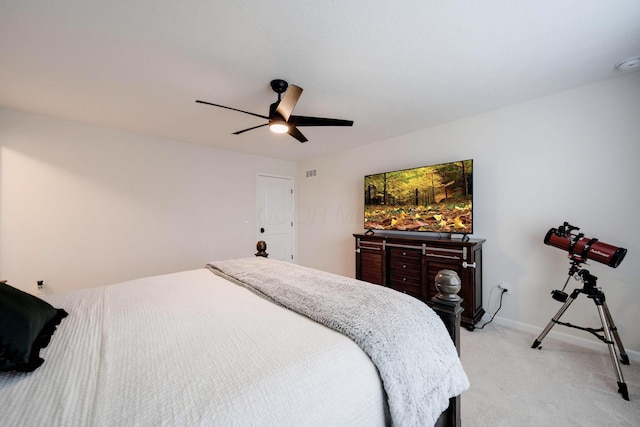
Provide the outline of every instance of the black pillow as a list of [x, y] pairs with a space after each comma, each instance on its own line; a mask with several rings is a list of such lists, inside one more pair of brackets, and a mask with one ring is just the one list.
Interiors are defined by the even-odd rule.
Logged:
[[68, 313], [62, 309], [56, 309], [46, 302], [34, 296], [12, 287], [4, 283], [0, 283], [0, 371], [8, 371], [31, 372], [40, 366], [44, 361], [39, 355], [40, 350], [48, 345], [56, 327]]

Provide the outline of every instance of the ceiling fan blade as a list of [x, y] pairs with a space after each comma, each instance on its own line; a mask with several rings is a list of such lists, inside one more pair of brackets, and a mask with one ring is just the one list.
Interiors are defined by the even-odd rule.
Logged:
[[238, 135], [245, 132], [262, 127], [269, 125], [267, 124], [269, 123], [264, 123], [266, 124], [263, 124], [245, 129], [243, 130], [238, 131], [233, 133], [234, 135]]
[[236, 111], [241, 112], [247, 114], [269, 120], [269, 117], [262, 115], [234, 108], [221, 105], [208, 102], [199, 100], [196, 100], [197, 103], [200, 103], [209, 105], [219, 107]]
[[287, 133], [295, 138], [300, 142], [303, 143], [309, 140], [294, 126], [290, 126], [288, 131]]
[[298, 101], [303, 90], [303, 89], [297, 86], [293, 85], [289, 85], [289, 86], [280, 102], [278, 104], [276, 110], [284, 119], [286, 121], [288, 121], [290, 116]]
[[353, 126], [353, 121], [349, 120], [336, 119], [328, 118], [310, 117], [306, 116], [290, 116], [288, 122], [296, 126]]

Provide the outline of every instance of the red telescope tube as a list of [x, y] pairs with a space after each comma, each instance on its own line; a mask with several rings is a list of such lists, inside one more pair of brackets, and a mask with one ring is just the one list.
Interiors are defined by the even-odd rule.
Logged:
[[618, 267], [623, 260], [627, 252], [627, 249], [607, 244], [599, 241], [593, 238], [588, 238], [581, 234], [562, 233], [555, 228], [551, 228], [547, 233], [544, 239], [544, 243], [566, 251], [572, 256], [584, 260], [588, 259], [602, 263], [614, 268]]

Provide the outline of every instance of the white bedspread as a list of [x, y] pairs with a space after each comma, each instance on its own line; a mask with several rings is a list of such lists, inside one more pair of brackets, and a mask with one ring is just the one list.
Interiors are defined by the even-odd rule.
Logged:
[[142, 279], [111, 286], [46, 297], [52, 304], [70, 312], [58, 328], [49, 346], [41, 352], [46, 362], [33, 373], [0, 373], [0, 425], [5, 426], [288, 426], [374, 426], [388, 423], [383, 390], [377, 371], [365, 353], [350, 339], [324, 326], [260, 298], [249, 291], [225, 280], [204, 269]]

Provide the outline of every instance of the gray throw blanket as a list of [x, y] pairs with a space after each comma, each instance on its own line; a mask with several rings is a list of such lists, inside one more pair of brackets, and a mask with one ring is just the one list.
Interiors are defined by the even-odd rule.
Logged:
[[440, 318], [425, 304], [414, 298], [384, 287], [280, 261], [257, 257], [215, 262], [206, 265], [211, 271], [245, 287], [266, 299], [308, 317], [349, 337], [363, 349], [378, 369], [386, 394], [393, 426], [432, 426], [449, 404], [449, 399], [469, 388], [469, 381], [463, 370], [454, 345]]

